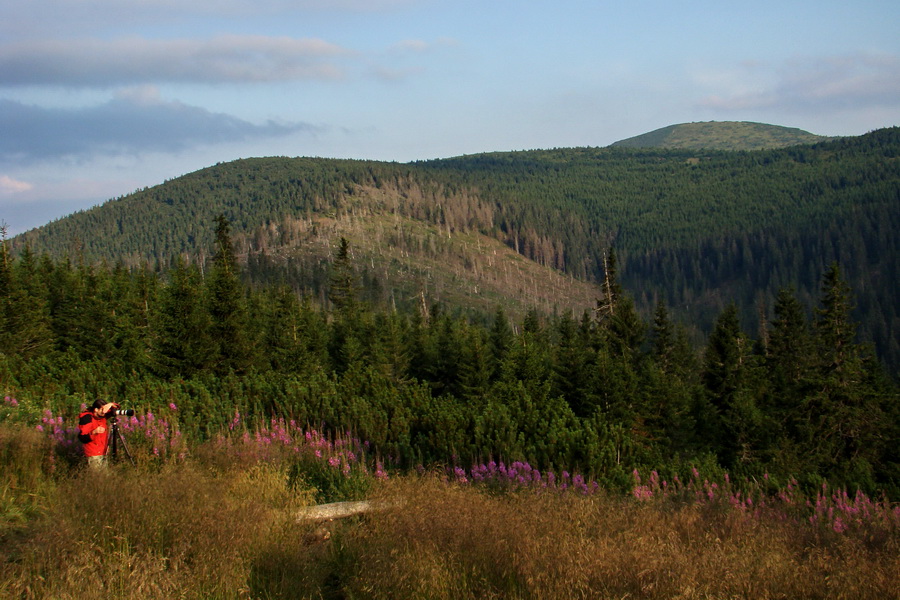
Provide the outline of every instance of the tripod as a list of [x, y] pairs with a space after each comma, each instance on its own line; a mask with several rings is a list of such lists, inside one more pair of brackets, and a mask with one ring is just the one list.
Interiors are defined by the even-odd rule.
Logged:
[[106, 450], [106, 456], [114, 461], [117, 457], [118, 451], [118, 445], [121, 444], [123, 451], [133, 466], [137, 466], [127, 446], [124, 436], [120, 430], [118, 424], [118, 418], [114, 416], [107, 419], [111, 427], [110, 435]]

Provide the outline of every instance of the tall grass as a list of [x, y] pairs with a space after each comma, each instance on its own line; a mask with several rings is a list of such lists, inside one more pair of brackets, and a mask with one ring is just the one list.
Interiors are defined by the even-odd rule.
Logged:
[[[807, 497], [791, 487], [748, 503], [748, 493], [727, 482], [711, 483], [698, 475], [683, 483], [665, 483], [652, 474], [627, 496], [605, 492], [573, 475], [538, 473], [521, 463], [389, 477], [357, 455], [364, 446], [351, 439], [330, 441], [287, 422], [274, 421], [253, 430], [226, 431], [217, 439], [151, 460], [153, 440], [134, 444], [141, 456], [136, 469], [124, 463], [98, 475], [61, 460], [50, 431], [0, 423], [0, 487], [3, 511], [0, 526], [0, 598], [514, 598], [900, 598], [900, 524], [892, 506], [846, 497], [835, 491]], [[383, 510], [325, 524], [296, 520], [298, 509], [317, 501], [369, 497]], [[862, 515], [867, 515], [835, 528], [834, 515]]]
[[897, 529], [888, 541], [873, 547], [853, 536], [819, 536], [814, 526], [805, 521], [750, 518], [724, 504], [646, 502], [598, 493], [589, 496], [531, 491], [506, 495], [487, 494], [467, 486], [449, 486], [437, 479], [393, 481], [389, 493], [406, 498], [406, 510], [395, 510], [366, 524], [357, 531], [358, 556], [363, 557], [348, 584], [353, 596], [379, 598], [894, 598], [899, 595], [900, 549]]
[[[292, 580], [298, 576], [293, 568], [277, 566], [293, 556], [284, 552], [283, 547], [297, 548], [301, 557], [316, 525], [296, 523], [293, 510], [312, 502], [314, 490], [291, 485], [290, 460], [260, 461], [250, 465], [238, 455], [230, 464], [219, 448], [197, 448], [201, 456], [217, 455], [215, 464], [196, 459], [168, 463], [159, 468], [120, 466], [98, 473], [76, 468], [62, 476], [50, 476], [39, 467], [30, 482], [2, 476], [12, 496], [26, 497], [40, 490], [42, 509], [15, 523], [7, 518], [0, 529], [0, 598], [215, 598], [284, 597], [268, 592], [289, 574]], [[12, 451], [33, 438], [32, 431], [23, 431], [19, 440], [7, 430], [4, 457], [12, 458]]]

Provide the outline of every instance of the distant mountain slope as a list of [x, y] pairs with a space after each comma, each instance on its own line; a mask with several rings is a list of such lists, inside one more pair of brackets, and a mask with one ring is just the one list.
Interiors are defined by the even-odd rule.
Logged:
[[734, 151], [772, 149], [805, 144], [812, 144], [833, 139], [810, 133], [800, 129], [750, 122], [697, 122], [672, 125], [616, 142], [611, 146], [638, 148], [687, 149], [706, 149]]
[[27, 244], [34, 252], [109, 263], [168, 265], [179, 255], [203, 264], [211, 255], [215, 217], [223, 213], [229, 220], [249, 277], [255, 281], [281, 281], [324, 298], [333, 251], [341, 235], [349, 239], [369, 298], [397, 305], [444, 303], [451, 308], [483, 313], [503, 304], [512, 315], [530, 306], [547, 312], [589, 309], [595, 298], [605, 253], [615, 245], [622, 281], [646, 316], [661, 299], [698, 334], [709, 329], [717, 314], [731, 301], [739, 305], [747, 331], [756, 332], [761, 311], [769, 311], [778, 288], [793, 287], [807, 308], [816, 304], [822, 275], [831, 261], [839, 261], [856, 295], [862, 339], [872, 341], [889, 364], [900, 365], [900, 298], [895, 291], [900, 269], [900, 127], [856, 137], [766, 151], [742, 152], [678, 149], [584, 148], [491, 153], [407, 164], [308, 158], [258, 158], [220, 164], [75, 214], [11, 239], [14, 252]]

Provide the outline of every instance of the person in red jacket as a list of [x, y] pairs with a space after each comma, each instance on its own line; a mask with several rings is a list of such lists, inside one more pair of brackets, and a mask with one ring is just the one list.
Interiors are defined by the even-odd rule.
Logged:
[[83, 448], [89, 467], [94, 468], [102, 468], [106, 466], [106, 454], [109, 431], [106, 418], [108, 413], [119, 405], [112, 402], [105, 403], [100, 399], [96, 399], [90, 409], [86, 410], [79, 415], [79, 439], [83, 444]]

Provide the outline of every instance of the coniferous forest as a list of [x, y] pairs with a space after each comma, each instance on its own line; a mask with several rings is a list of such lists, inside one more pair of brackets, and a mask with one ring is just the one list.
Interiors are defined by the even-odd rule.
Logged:
[[[517, 322], [533, 307], [549, 315], [589, 308], [584, 291], [603, 282], [607, 249], [616, 248], [621, 283], [631, 294], [639, 314], [649, 321], [660, 302], [685, 326], [694, 345], [703, 345], [719, 314], [734, 302], [742, 327], [758, 339], [767, 328], [780, 289], [790, 288], [810, 318], [819, 300], [823, 273], [836, 261], [854, 293], [852, 311], [859, 335], [892, 374], [900, 367], [900, 300], [895, 289], [900, 277], [900, 246], [900, 128], [887, 128], [861, 136], [773, 150], [735, 151], [611, 147], [501, 152], [408, 163], [299, 158], [260, 158], [218, 164], [75, 214], [10, 239], [10, 252], [17, 256], [25, 249], [55, 259], [165, 272], [181, 259], [204, 270], [212, 255], [215, 218], [222, 214], [229, 220], [244, 279], [256, 285], [284, 284], [322, 303], [328, 303], [329, 272], [338, 238], [350, 239], [365, 299], [408, 312], [437, 302], [456, 312], [462, 305], [486, 324], [497, 306], [502, 305]], [[523, 263], [544, 269], [544, 274], [523, 274], [516, 269]], [[544, 287], [552, 272], [565, 278]], [[523, 261], [501, 256], [504, 250]]]
[[87, 261], [83, 254], [58, 258], [25, 247], [13, 257], [5, 241], [0, 256], [0, 381], [9, 394], [59, 413], [73, 413], [96, 397], [108, 397], [144, 411], [177, 405], [183, 433], [202, 440], [238, 415], [262, 418], [278, 415], [337, 436], [349, 432], [370, 444], [370, 451], [398, 469], [437, 464], [469, 466], [486, 460], [523, 461], [542, 469], [568, 469], [584, 473], [612, 487], [629, 487], [633, 469], [681, 472], [689, 465], [782, 482], [792, 477], [811, 487], [824, 482], [900, 498], [900, 393], [867, 344], [859, 343], [853, 309], [857, 298], [837, 261], [820, 271], [812, 310], [787, 286], [777, 293], [770, 318], [752, 335], [741, 324], [742, 305], [732, 301], [716, 314], [711, 332], [699, 346], [660, 296], [650, 318], [642, 317], [622, 280], [618, 247], [604, 248], [595, 305], [582, 312], [550, 315], [532, 309], [514, 319], [499, 304], [490, 320], [473, 320], [438, 303], [406, 310], [372, 302], [365, 292], [360, 265], [347, 238], [334, 240], [324, 300], [279, 281], [263, 284], [248, 277], [237, 255], [231, 221], [222, 213], [209, 221], [209, 260], [202, 263], [178, 258], [166, 269]]

